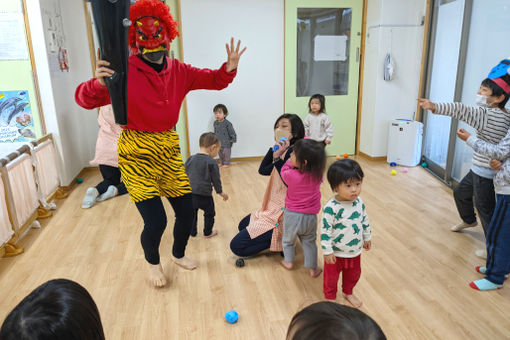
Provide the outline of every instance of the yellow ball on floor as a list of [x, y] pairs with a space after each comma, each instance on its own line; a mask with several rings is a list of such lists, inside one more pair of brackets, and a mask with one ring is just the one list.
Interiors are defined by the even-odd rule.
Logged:
[[396, 175], [397, 173], [397, 171], [396, 170], [392, 170], [391, 173], [391, 175]]

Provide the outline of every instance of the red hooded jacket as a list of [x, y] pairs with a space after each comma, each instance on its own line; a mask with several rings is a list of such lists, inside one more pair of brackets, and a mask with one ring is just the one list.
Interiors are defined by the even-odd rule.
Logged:
[[[225, 62], [219, 70], [201, 69], [182, 63], [175, 59], [167, 58], [165, 68], [159, 73], [145, 63], [137, 55], [133, 55], [129, 58], [128, 81], [128, 124], [122, 128], [142, 131], [159, 132], [172, 129], [178, 121], [181, 104], [187, 93], [192, 90], [201, 89], [220, 90], [227, 87], [233, 80], [236, 74], [236, 70], [227, 74]], [[75, 98], [77, 104], [88, 110], [110, 104], [110, 98], [106, 87], [100, 84], [98, 80], [94, 78], [80, 84], [76, 89]]]

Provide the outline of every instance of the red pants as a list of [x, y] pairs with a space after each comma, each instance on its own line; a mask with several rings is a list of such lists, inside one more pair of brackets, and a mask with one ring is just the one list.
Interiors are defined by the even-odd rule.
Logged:
[[336, 264], [330, 264], [324, 263], [323, 284], [323, 290], [326, 299], [336, 299], [338, 282], [340, 272], [342, 272], [342, 292], [347, 295], [351, 295], [354, 287], [358, 281], [361, 274], [360, 259], [361, 255], [353, 258], [344, 258], [336, 257]]

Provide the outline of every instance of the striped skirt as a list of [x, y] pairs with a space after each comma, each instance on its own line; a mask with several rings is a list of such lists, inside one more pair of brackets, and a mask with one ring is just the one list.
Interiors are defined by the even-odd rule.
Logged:
[[123, 129], [118, 141], [119, 165], [123, 181], [129, 192], [131, 200], [136, 203], [159, 196], [172, 197], [178, 197], [191, 192], [189, 180], [184, 167], [180, 150], [178, 133], [173, 130], [161, 132], [146, 132]]

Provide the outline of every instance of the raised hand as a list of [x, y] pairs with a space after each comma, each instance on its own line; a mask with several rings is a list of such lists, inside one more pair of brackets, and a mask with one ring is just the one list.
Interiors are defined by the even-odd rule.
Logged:
[[97, 53], [97, 57], [95, 75], [101, 85], [106, 86], [106, 84], [104, 80], [104, 77], [111, 77], [115, 72], [111, 69], [107, 67], [111, 64], [107, 61], [99, 59], [100, 57], [100, 53], [98, 48]]
[[419, 98], [418, 101], [419, 104], [421, 108], [425, 110], [429, 110], [433, 112], [435, 112], [436, 108], [436, 105], [428, 99], [423, 98]]
[[234, 48], [234, 38], [231, 38], [230, 45], [230, 47], [228, 43], [226, 45], [226, 49], [228, 58], [227, 62], [226, 67], [227, 72], [231, 72], [236, 69], [237, 69], [239, 61], [240, 58], [247, 48], [245, 46], [240, 52], [240, 47], [241, 41], [239, 40], [235, 49]]

